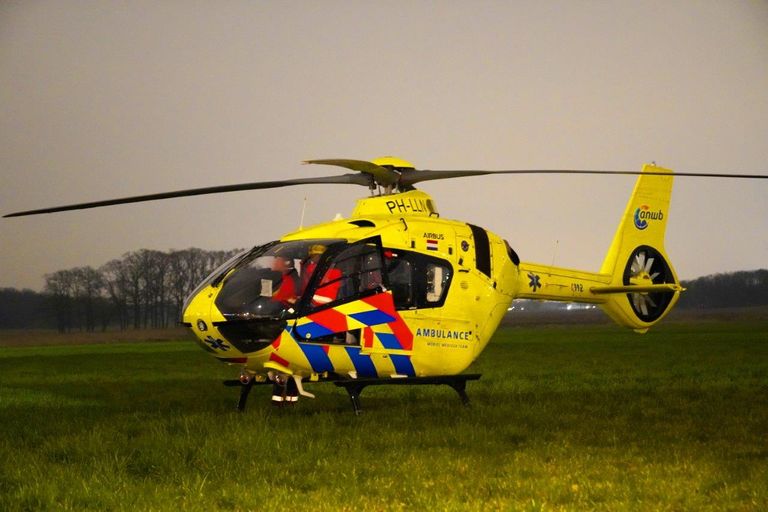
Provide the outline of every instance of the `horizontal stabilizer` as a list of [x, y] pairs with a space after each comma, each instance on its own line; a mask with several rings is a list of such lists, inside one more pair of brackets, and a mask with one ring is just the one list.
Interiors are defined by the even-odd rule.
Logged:
[[590, 292], [594, 294], [608, 294], [631, 293], [647, 293], [670, 292], [681, 292], [686, 289], [675, 283], [663, 283], [665, 284], [647, 285], [607, 286], [590, 287]]

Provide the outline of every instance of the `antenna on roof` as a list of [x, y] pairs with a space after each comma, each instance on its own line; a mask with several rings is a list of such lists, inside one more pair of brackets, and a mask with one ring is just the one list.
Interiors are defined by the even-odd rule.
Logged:
[[552, 262], [551, 266], [554, 266], [556, 258], [559, 245], [559, 240], [556, 240], [555, 243], [552, 260]]
[[307, 196], [305, 195], [304, 197], [302, 211], [300, 221], [299, 229], [303, 229], [303, 223], [305, 215], [307, 202]]

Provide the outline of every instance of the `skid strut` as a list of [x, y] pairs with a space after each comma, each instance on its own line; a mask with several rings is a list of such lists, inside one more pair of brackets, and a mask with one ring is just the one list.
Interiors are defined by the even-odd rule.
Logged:
[[248, 382], [244, 383], [239, 380], [228, 380], [223, 382], [224, 385], [228, 387], [236, 387], [240, 388], [240, 393], [237, 405], [237, 410], [241, 412], [245, 410], [247, 400], [251, 390], [254, 385], [264, 385], [268, 384], [272, 386], [272, 382], [258, 382], [252, 379], [251, 378]]
[[246, 404], [248, 396], [253, 386], [254, 382], [252, 379], [245, 384], [241, 384], [241, 391], [237, 406], [238, 411], [244, 411]]
[[336, 386], [345, 388], [349, 395], [355, 414], [359, 415], [362, 411], [360, 403], [360, 395], [365, 387], [377, 385], [448, 385], [456, 391], [465, 407], [469, 405], [469, 398], [466, 392], [466, 382], [470, 380], [478, 380], [482, 374], [464, 374], [459, 375], [424, 377], [390, 378], [368, 378], [338, 381], [333, 381]]

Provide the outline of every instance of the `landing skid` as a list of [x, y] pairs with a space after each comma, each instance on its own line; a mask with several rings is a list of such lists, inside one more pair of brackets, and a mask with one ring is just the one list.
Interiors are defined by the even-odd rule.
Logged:
[[[388, 385], [448, 385], [456, 391], [464, 406], [468, 406], [470, 401], [466, 391], [466, 381], [480, 380], [481, 374], [462, 374], [458, 375], [423, 377], [389, 378], [368, 378], [332, 381], [338, 387], [344, 387], [348, 393], [356, 416], [362, 413], [360, 401], [360, 395], [367, 386]], [[224, 381], [225, 386], [240, 387], [240, 394], [237, 406], [237, 410], [241, 412], [245, 410], [247, 399], [254, 384], [274, 384], [270, 382], [258, 382], [251, 380], [246, 383], [242, 383], [238, 380]]]
[[466, 387], [466, 382], [470, 380], [478, 380], [482, 374], [464, 374], [459, 375], [424, 377], [392, 378], [368, 378], [338, 381], [333, 381], [336, 386], [345, 388], [349, 395], [355, 414], [358, 415], [362, 412], [360, 401], [360, 395], [365, 387], [377, 385], [448, 385], [456, 391], [465, 407], [469, 405], [469, 398], [465, 391]]

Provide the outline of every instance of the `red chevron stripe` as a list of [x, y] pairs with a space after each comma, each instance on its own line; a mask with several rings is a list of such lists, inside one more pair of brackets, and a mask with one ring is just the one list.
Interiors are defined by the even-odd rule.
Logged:
[[278, 363], [286, 367], [290, 367], [290, 362], [277, 355], [276, 353], [272, 353], [271, 355], [270, 353], [270, 360]]
[[347, 330], [347, 316], [332, 308], [308, 315], [308, 319], [334, 332], [343, 332]]

